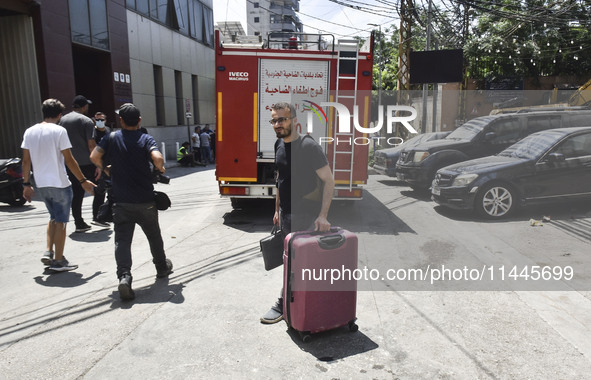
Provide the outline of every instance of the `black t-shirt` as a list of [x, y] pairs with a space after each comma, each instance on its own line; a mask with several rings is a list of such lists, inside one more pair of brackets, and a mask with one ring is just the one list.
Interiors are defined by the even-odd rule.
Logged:
[[328, 161], [319, 144], [309, 135], [305, 135], [290, 143], [285, 143], [282, 139], [278, 139], [276, 143], [275, 156], [275, 161], [278, 171], [278, 178], [277, 185], [279, 193], [281, 210], [286, 213], [292, 213], [292, 205], [295, 211], [304, 198], [304, 197], [315, 190], [318, 185], [319, 179], [315, 171], [327, 165]]
[[105, 165], [111, 163], [112, 193], [114, 202], [129, 203], [148, 203], [154, 201], [151, 166], [151, 150], [158, 150], [157, 144], [152, 136], [143, 133], [139, 130], [121, 130], [113, 133], [112, 140], [109, 133], [104, 137], [98, 145], [105, 151], [104, 160]]
[[95, 127], [93, 131], [93, 138], [97, 144], [101, 141], [104, 136], [111, 132], [109, 128], [107, 127], [105, 127], [102, 131]]

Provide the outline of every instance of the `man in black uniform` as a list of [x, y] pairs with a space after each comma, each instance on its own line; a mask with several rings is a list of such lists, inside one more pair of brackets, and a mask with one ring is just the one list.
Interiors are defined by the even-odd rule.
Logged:
[[[278, 102], [272, 106], [271, 123], [278, 139], [275, 145], [275, 161], [278, 172], [277, 185], [278, 189], [277, 193], [273, 223], [280, 226], [283, 231], [287, 234], [293, 231], [305, 230], [326, 231], [330, 230], [330, 224], [327, 219], [334, 189], [334, 180], [326, 157], [319, 146], [311, 136], [300, 136], [295, 127], [297, 118], [295, 108], [290, 103]], [[261, 318], [261, 322], [268, 324], [279, 322], [283, 317], [283, 299], [281, 295], [276, 304]]]

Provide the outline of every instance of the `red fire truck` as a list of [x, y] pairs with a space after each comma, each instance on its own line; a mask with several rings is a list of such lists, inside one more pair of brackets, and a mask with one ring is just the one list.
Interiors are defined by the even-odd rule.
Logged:
[[297, 46], [292, 38], [277, 39], [269, 38], [265, 45], [231, 43], [227, 44], [220, 42], [220, 33], [216, 32], [216, 175], [221, 196], [231, 198], [234, 206], [239, 198], [274, 198], [276, 191], [275, 184], [274, 145], [276, 138], [273, 128], [268, 121], [271, 115], [271, 106], [278, 101], [286, 101], [295, 104], [297, 115], [296, 127], [301, 134], [310, 133], [322, 147], [328, 158], [335, 180], [335, 190], [334, 199], [362, 199], [362, 185], [367, 183], [370, 136], [354, 127], [356, 120], [359, 126], [368, 126], [370, 117], [373, 53], [372, 48], [367, 52], [360, 51], [358, 40], [334, 41], [334, 37], [327, 35], [298, 35]]

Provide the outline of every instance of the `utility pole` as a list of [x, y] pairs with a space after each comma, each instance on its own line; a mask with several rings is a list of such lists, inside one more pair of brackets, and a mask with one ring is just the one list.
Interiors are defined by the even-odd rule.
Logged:
[[[400, 5], [399, 52], [398, 66], [397, 91], [397, 103], [401, 105], [410, 105], [410, 96], [409, 92], [410, 88], [410, 60], [411, 42], [412, 10], [414, 6], [412, 0], [401, 0]], [[396, 135], [404, 138], [407, 136], [401, 136], [400, 127], [397, 123]]]
[[[378, 64], [379, 72], [378, 81], [379, 79], [378, 86], [378, 113], [381, 109], [382, 91], [382, 79], [383, 63], [382, 42], [381, 25], [370, 23], [367, 25], [378, 27], [378, 39], [376, 39], [379, 47], [378, 52]], [[375, 156], [376, 146], [376, 141], [377, 140], [373, 139], [373, 151]]]
[[378, 81], [379, 79], [378, 88], [378, 110], [381, 105], [381, 101], [382, 97], [381, 98], [382, 86], [382, 77], [383, 65], [382, 42], [381, 25], [370, 23], [368, 23], [368, 25], [378, 27], [378, 34], [379, 38], [378, 43], [379, 48], [378, 51], [378, 60], [379, 74]]
[[[428, 91], [429, 83], [423, 83], [423, 92], [422, 97], [423, 104], [422, 111], [421, 132], [426, 134], [427, 118], [427, 105]], [[426, 40], [426, 46], [425, 51], [429, 51], [430, 47], [431, 29], [432, 4], [432, 0], [429, 0], [428, 7], [427, 33]], [[435, 102], [435, 99], [432, 100]]]
[[[463, 79], [460, 85], [460, 95], [459, 102], [458, 117], [462, 122], [467, 120], [466, 105], [466, 98], [468, 82], [467, 73], [467, 68], [464, 62], [463, 69]], [[466, 3], [463, 4], [464, 10], [463, 28], [462, 35], [462, 46], [467, 41], [469, 29], [469, 5]]]

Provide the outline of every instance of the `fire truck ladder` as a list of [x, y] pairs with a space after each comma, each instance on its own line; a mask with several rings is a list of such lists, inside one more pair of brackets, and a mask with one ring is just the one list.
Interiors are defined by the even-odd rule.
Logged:
[[[354, 109], [357, 104], [357, 83], [359, 44], [357, 40], [339, 40], [337, 46], [338, 61], [337, 64], [337, 77], [335, 101], [337, 103], [344, 99], [352, 99], [353, 105], [350, 111], [351, 118], [349, 124], [352, 130], [348, 133], [342, 133], [338, 132], [338, 128], [334, 127], [334, 141], [332, 167], [333, 174], [336, 179], [336, 172], [348, 173], [349, 179], [349, 191], [352, 191], [353, 185], [354, 150], [355, 150], [354, 135], [355, 130], [353, 121]], [[344, 155], [349, 157], [350, 164], [348, 168], [337, 168], [336, 164], [338, 155]], [[346, 138], [351, 140], [351, 150], [337, 150], [339, 138]], [[353, 81], [353, 90], [343, 90], [342, 87], [351, 88], [351, 85], [345, 85], [346, 81]], [[335, 116], [335, 127], [337, 118]]]

